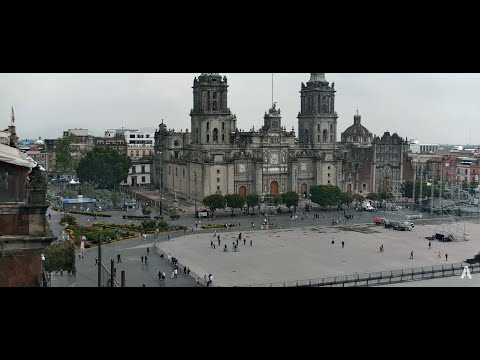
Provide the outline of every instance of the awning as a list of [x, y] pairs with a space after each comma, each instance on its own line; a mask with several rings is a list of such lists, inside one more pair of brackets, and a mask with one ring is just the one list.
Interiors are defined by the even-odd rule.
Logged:
[[15, 148], [6, 145], [0, 144], [0, 162], [8, 163], [13, 165], [25, 167], [31, 169], [35, 168], [38, 164], [33, 159], [26, 154]]

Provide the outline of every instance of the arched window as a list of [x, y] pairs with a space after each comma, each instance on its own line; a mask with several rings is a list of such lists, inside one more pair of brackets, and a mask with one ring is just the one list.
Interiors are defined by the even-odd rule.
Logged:
[[330, 132], [333, 133], [333, 124], [330, 124]]
[[210, 136], [211, 135], [207, 134], [207, 143], [211, 142], [210, 141]]
[[327, 130], [324, 130], [323, 133], [323, 141], [326, 142], [327, 142], [328, 138], [328, 134]]
[[330, 137], [330, 142], [333, 142], [334, 141], [333, 136], [333, 134], [331, 134]]
[[321, 131], [320, 126], [320, 124], [317, 125], [318, 132], [320, 132]]
[[222, 134], [222, 143], [225, 142], [225, 136], [226, 135]]
[[319, 143], [320, 141], [320, 135], [318, 135], [317, 140]]
[[216, 127], [213, 131], [213, 141], [214, 143], [218, 143], [218, 130]]
[[217, 101], [213, 101], [212, 104], [212, 108], [215, 112], [217, 109]]
[[225, 122], [222, 122], [222, 131], [225, 131]]
[[207, 122], [207, 131], [211, 130], [210, 129], [210, 124], [211, 123]]
[[357, 138], [355, 135], [353, 138], [353, 142], [357, 142]]

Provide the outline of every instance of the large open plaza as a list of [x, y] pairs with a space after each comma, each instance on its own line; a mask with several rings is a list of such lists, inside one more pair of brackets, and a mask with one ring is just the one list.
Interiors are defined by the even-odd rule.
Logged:
[[[469, 241], [449, 242], [432, 241], [429, 250], [429, 240], [424, 238], [433, 234], [439, 226], [434, 224], [418, 225], [411, 231], [397, 231], [369, 224], [333, 227], [321, 226], [310, 226], [303, 228], [243, 232], [242, 236], [247, 241], [239, 241], [239, 252], [232, 251], [232, 247], [239, 234], [231, 232], [225, 233], [220, 232], [221, 246], [213, 236], [215, 232], [190, 235], [178, 238], [173, 241], [161, 243], [157, 245], [159, 251], [177, 258], [199, 276], [212, 274], [214, 278], [213, 286], [243, 286], [264, 285], [279, 282], [312, 279], [340, 275], [346, 275], [418, 267], [459, 263], [477, 254], [480, 248], [480, 224], [468, 222], [465, 229], [469, 234]], [[385, 252], [378, 251], [383, 243]], [[229, 252], [223, 252], [225, 243]], [[215, 244], [215, 250], [211, 245], [212, 240]], [[412, 250], [414, 257], [410, 259]]]

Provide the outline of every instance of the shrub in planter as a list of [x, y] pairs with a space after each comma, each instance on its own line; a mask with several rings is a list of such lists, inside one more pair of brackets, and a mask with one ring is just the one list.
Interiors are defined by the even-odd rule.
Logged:
[[178, 215], [170, 215], [170, 218], [173, 220], [177, 220], [181, 217]]

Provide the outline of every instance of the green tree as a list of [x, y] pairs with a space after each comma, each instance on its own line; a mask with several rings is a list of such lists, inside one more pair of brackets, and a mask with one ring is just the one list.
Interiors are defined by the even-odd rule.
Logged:
[[299, 195], [295, 192], [288, 192], [283, 194], [282, 193], [282, 197], [283, 203], [288, 207], [289, 211], [292, 206], [293, 206], [296, 213], [299, 201]]
[[254, 207], [258, 205], [259, 201], [259, 196], [255, 194], [249, 194], [251, 195], [247, 195], [246, 201], [248, 209], [248, 215], [251, 207], [253, 211], [254, 209]]
[[[361, 194], [357, 193], [353, 195], [353, 200], [358, 202], [362, 202], [365, 200], [365, 196]], [[373, 200], [380, 200], [380, 199], [377, 193], [372, 193], [368, 195], [369, 198]]]
[[225, 195], [226, 204], [230, 209], [231, 207], [232, 215], [233, 215], [235, 209], [240, 209], [240, 210], [244, 207], [246, 199], [238, 194], [234, 194], [232, 195]]
[[337, 186], [329, 185], [316, 185], [311, 187], [310, 193], [311, 195], [311, 201], [317, 204], [322, 207], [338, 205], [341, 195], [341, 190]]
[[277, 194], [273, 195], [269, 195], [265, 196], [265, 201], [272, 202], [273, 202], [274, 206], [276, 206], [282, 203], [283, 200], [281, 195]]
[[479, 184], [477, 181], [473, 180], [472, 181], [470, 184], [470, 189], [473, 190], [477, 188]]
[[378, 192], [378, 197], [379, 195], [380, 200], [388, 200], [389, 198], [390, 197], [388, 192], [387, 191], [383, 191], [379, 193]]
[[110, 199], [112, 203], [113, 207], [117, 207], [117, 205], [121, 199], [120, 194], [119, 196], [118, 192], [115, 191], [111, 193]]
[[350, 193], [346, 192], [343, 192], [340, 194], [339, 201], [338, 205], [343, 205], [341, 204], [349, 205], [353, 202], [354, 198], [353, 197]]
[[96, 148], [92, 151], [88, 152], [84, 158], [80, 162], [77, 169], [77, 174], [82, 182], [92, 182], [101, 188], [112, 189], [116, 188], [119, 184], [127, 178], [129, 170], [131, 167], [131, 161], [129, 157], [123, 154], [120, 154], [109, 148]]
[[75, 244], [71, 241], [65, 241], [58, 245], [52, 246], [47, 247], [43, 252], [45, 257], [44, 267], [47, 272], [59, 271], [61, 270], [70, 272], [75, 273], [76, 270], [75, 265], [75, 250], [76, 252]]
[[207, 196], [207, 197], [203, 199], [203, 204], [212, 211], [212, 216], [216, 210], [219, 209], [224, 209], [226, 204], [226, 200], [225, 197], [219, 194], [215, 194], [213, 195]]
[[78, 148], [73, 145], [76, 141], [77, 137], [72, 134], [67, 137], [61, 138], [59, 142], [55, 149], [56, 160], [55, 167], [56, 171], [64, 173], [70, 173], [74, 171], [76, 164], [76, 160], [74, 154], [79, 151]]

